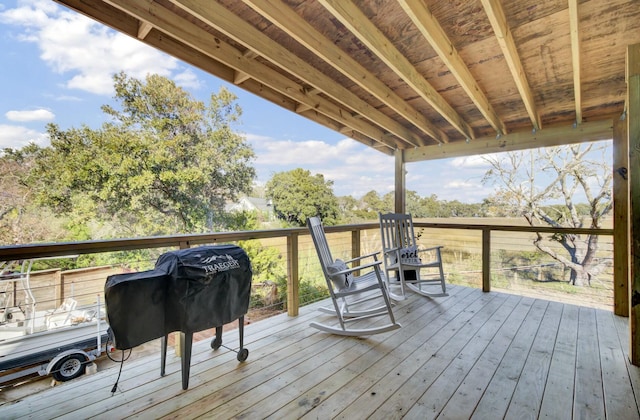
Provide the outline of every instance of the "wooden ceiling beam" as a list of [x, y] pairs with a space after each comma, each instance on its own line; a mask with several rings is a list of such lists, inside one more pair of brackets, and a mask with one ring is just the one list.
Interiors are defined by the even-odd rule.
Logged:
[[250, 79], [250, 75], [246, 73], [238, 71], [237, 71], [234, 78], [233, 83], [236, 85], [240, 85], [246, 81], [246, 80]]
[[144, 40], [153, 27], [147, 22], [141, 21], [139, 22], [137, 38], [141, 40]]
[[[243, 83], [251, 77], [248, 74], [243, 72], [237, 71], [235, 76], [234, 79], [234, 84], [239, 85]], [[257, 55], [254, 51], [250, 50], [246, 50], [244, 54], [243, 54], [246, 58], [251, 59], [255, 58], [258, 56]]]
[[506, 134], [507, 130], [504, 122], [500, 119], [483, 91], [460, 56], [457, 50], [427, 6], [420, 0], [398, 0], [401, 6], [429, 43], [434, 49], [478, 109], [496, 132]]
[[493, 136], [483, 137], [467, 143], [462, 142], [450, 143], [445, 145], [427, 146], [404, 150], [405, 162], [416, 162], [430, 160], [505, 152], [578, 143], [613, 139], [613, 117], [603, 120], [583, 123], [576, 127], [566, 124], [546, 127], [542, 130], [534, 132], [530, 130], [513, 131], [497, 139]]
[[475, 137], [472, 129], [462, 118], [418, 71], [398, 49], [394, 47], [392, 42], [364, 15], [356, 5], [349, 1], [337, 0], [318, 0], [323, 6], [347, 28], [421, 97], [426, 101], [455, 128], [465, 137], [471, 139]]
[[[428, 120], [419, 111], [412, 107], [372, 73], [354, 59], [349, 56], [321, 33], [303, 19], [282, 1], [274, 0], [242, 0], [250, 7], [277, 26], [281, 30], [304, 46], [373, 96], [425, 133], [440, 143], [448, 143], [448, 136]], [[426, 144], [424, 142], [414, 146], [420, 146]]]
[[[353, 112], [339, 107], [338, 105], [317, 95], [306, 95], [304, 87], [297, 84], [278, 72], [256, 61], [251, 54], [244, 53], [218, 39], [215, 50], [210, 48], [211, 34], [193, 25], [187, 25], [177, 19], [175, 15], [156, 4], [147, 4], [143, 1], [121, 0], [106, 0], [110, 5], [138, 19], [150, 22], [157, 28], [162, 28], [162, 32], [201, 53], [232, 68], [237, 72], [243, 73], [297, 102], [302, 103], [322, 114], [336, 121], [341, 125], [346, 125], [368, 137], [392, 149], [405, 146], [399, 141], [390, 141], [385, 131], [365, 120], [353, 117]], [[163, 49], [166, 53], [176, 56], [182, 55], [178, 51]], [[132, 37], [136, 35], [129, 33]]]
[[578, 2], [577, 0], [568, 0], [569, 6], [570, 33], [571, 41], [572, 62], [575, 103], [576, 115], [576, 124], [582, 124], [581, 80], [581, 67], [580, 46], [579, 25]]
[[515, 41], [508, 26], [506, 16], [499, 0], [481, 0], [482, 4], [491, 24], [508, 66], [531, 121], [535, 130], [539, 130], [541, 126], [540, 118], [538, 114], [533, 96], [516, 47]]
[[390, 132], [411, 146], [420, 143], [420, 138], [410, 130], [364, 101], [346, 88], [337, 84], [327, 76], [305, 61], [301, 59], [279, 44], [217, 2], [203, 2], [195, 0], [169, 0], [175, 5], [211, 27], [221, 32], [250, 49], [255, 51], [263, 58], [320, 90], [335, 101], [364, 116], [372, 122], [385, 130]]

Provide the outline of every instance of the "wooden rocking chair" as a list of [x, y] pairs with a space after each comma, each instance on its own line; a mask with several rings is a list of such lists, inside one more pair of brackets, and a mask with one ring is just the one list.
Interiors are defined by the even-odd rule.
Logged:
[[[441, 253], [442, 245], [428, 248], [419, 248], [415, 238], [413, 223], [411, 214], [390, 213], [386, 214], [379, 213], [384, 265], [390, 296], [396, 300], [405, 300], [405, 287], [423, 296], [434, 297], [447, 296]], [[425, 260], [429, 256], [429, 261]]]
[[[310, 326], [329, 333], [351, 336], [366, 336], [394, 330], [401, 327], [395, 320], [392, 310], [391, 301], [388, 295], [380, 266], [382, 262], [377, 259], [377, 253], [366, 255], [345, 261], [334, 260], [331, 255], [321, 221], [318, 217], [312, 217], [307, 220], [307, 225], [314, 243], [333, 303], [333, 307], [323, 307], [318, 310], [337, 316], [340, 325], [332, 326], [313, 321]], [[389, 322], [383, 325], [367, 328], [348, 328], [348, 324], [356, 321], [379, 316], [387, 317]], [[348, 264], [354, 263], [363, 264], [349, 268]], [[360, 261], [369, 259], [367, 264]], [[353, 272], [360, 272], [357, 277]]]

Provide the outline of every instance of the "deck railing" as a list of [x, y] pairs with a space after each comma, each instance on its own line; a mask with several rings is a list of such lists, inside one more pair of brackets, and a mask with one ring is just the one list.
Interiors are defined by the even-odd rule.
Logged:
[[[300, 267], [301, 247], [307, 256], [311, 246], [307, 228], [289, 228], [266, 230], [230, 232], [122, 239], [99, 240], [63, 243], [30, 244], [0, 247], [0, 261], [19, 260], [46, 257], [88, 254], [156, 248], [184, 248], [204, 244], [231, 243], [255, 239], [262, 240], [279, 240], [285, 243], [283, 251], [286, 255], [287, 273], [287, 298], [286, 307], [289, 315], [294, 316], [298, 314], [299, 303]], [[492, 265], [492, 239], [501, 234], [509, 233], [522, 234], [573, 234], [613, 236], [613, 229], [561, 228], [477, 224], [435, 223], [415, 221], [415, 226], [429, 236], [429, 232], [449, 232], [453, 230], [473, 232], [473, 236], [478, 234], [481, 259], [481, 286], [484, 291], [491, 291]], [[350, 243], [342, 244], [341, 252], [356, 256], [365, 251], [362, 247], [375, 247], [379, 228], [377, 223], [356, 224], [325, 227], [330, 240], [334, 234], [350, 235]], [[610, 245], [607, 251], [610, 259], [613, 251]], [[523, 243], [532, 241], [518, 239]]]

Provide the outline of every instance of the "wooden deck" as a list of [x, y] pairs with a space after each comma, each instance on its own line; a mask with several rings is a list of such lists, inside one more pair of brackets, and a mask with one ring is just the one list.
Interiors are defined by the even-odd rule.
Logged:
[[[189, 389], [182, 391], [179, 361], [172, 353], [168, 358], [167, 377], [159, 376], [159, 354], [125, 363], [117, 392], [112, 395], [110, 391], [118, 373], [117, 369], [110, 369], [72, 381], [0, 407], [0, 418], [146, 418], [267, 418], [280, 419], [377, 418], [446, 419], [549, 418], [640, 419], [637, 396], [640, 391], [640, 370], [628, 364], [628, 322], [607, 311], [494, 292], [488, 293], [465, 287], [450, 287], [450, 296], [432, 300], [413, 295], [396, 306], [395, 312], [404, 328], [364, 339], [329, 335], [307, 327], [310, 320], [325, 317], [310, 307], [302, 308], [300, 317], [278, 316], [246, 326], [244, 343], [250, 352], [247, 362], [237, 363], [235, 353], [223, 349], [212, 351], [207, 340], [194, 344]], [[235, 330], [223, 335], [226, 344], [236, 346], [238, 337]]]

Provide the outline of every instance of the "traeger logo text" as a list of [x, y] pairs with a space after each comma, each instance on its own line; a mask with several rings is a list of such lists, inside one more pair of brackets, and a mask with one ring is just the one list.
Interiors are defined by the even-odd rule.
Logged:
[[240, 267], [239, 261], [235, 259], [228, 254], [223, 256], [213, 256], [206, 258], [202, 259], [201, 262], [203, 268], [207, 274], [211, 273], [215, 274], [216, 273], [238, 268]]

